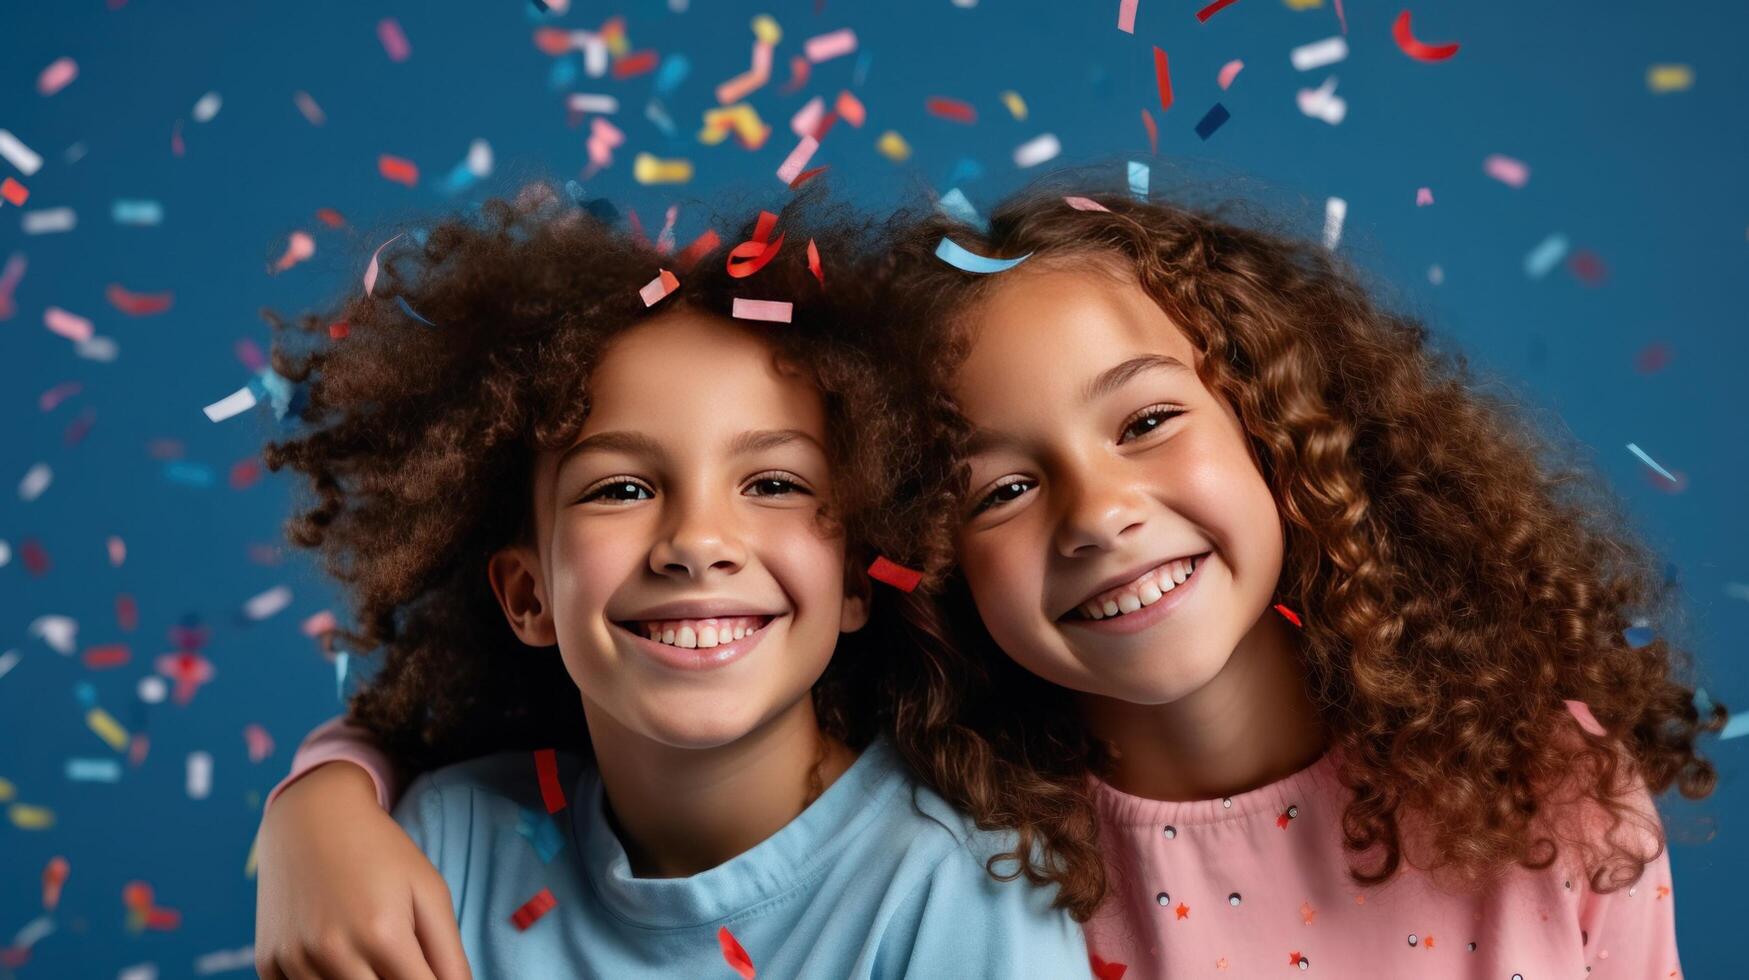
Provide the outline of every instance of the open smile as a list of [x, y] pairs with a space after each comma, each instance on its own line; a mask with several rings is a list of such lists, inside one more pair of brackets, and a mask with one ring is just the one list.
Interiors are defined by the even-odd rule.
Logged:
[[1095, 593], [1059, 618], [1059, 622], [1104, 632], [1132, 632], [1156, 622], [1182, 603], [1199, 580], [1197, 573], [1211, 553], [1207, 552], [1164, 562], [1119, 585]]
[[769, 626], [782, 616], [759, 614], [691, 618], [641, 619], [612, 621], [612, 626], [630, 636], [634, 646], [658, 664], [678, 670], [706, 670], [721, 667], [740, 659], [753, 649], [765, 635]]

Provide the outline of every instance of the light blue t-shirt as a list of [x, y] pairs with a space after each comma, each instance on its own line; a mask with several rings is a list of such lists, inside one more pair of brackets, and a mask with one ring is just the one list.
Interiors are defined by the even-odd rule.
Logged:
[[[550, 817], [543, 803], [533, 753], [503, 753], [443, 768], [420, 777], [406, 792], [394, 816], [440, 871], [450, 890], [470, 966], [476, 979], [570, 977], [739, 980], [723, 953], [718, 930], [726, 925], [762, 980], [820, 980], [1086, 978], [1092, 974], [1081, 928], [1050, 904], [1056, 887], [994, 881], [984, 869], [985, 858], [1006, 849], [1013, 835], [979, 831], [958, 811], [908, 776], [889, 743], [878, 740], [802, 814], [762, 843], [716, 868], [687, 878], [637, 878], [606, 819], [601, 781], [593, 768], [560, 756], [561, 784], [569, 789], [568, 806]], [[545, 887], [557, 904], [523, 932], [513, 924], [512, 915]]]

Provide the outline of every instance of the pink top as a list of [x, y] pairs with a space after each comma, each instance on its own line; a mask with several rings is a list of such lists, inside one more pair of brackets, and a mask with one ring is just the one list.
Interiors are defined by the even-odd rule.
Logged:
[[[1336, 778], [1334, 761], [1328, 755], [1304, 770], [1257, 790], [1219, 801], [1167, 802], [1139, 798], [1099, 784], [1102, 835], [1113, 878], [1114, 895], [1086, 928], [1096, 974], [1104, 980], [1206, 976], [1260, 977], [1310, 973], [1325, 977], [1472, 977], [1482, 980], [1521, 980], [1679, 977], [1669, 863], [1662, 849], [1635, 885], [1606, 894], [1591, 892], [1584, 878], [1555, 865], [1543, 871], [1515, 870], [1484, 891], [1467, 895], [1445, 891], [1420, 872], [1406, 871], [1384, 885], [1363, 888], [1351, 882], [1339, 821], [1348, 792]], [[290, 774], [273, 795], [315, 767], [330, 761], [351, 761], [370, 773], [386, 809], [400, 792], [393, 767], [364, 730], [336, 718], [315, 729], [299, 748]], [[1641, 810], [1656, 822], [1649, 795], [1642, 792]]]
[[[1165, 802], [1139, 798], [1100, 783], [1101, 832], [1114, 882], [1114, 896], [1087, 927], [1089, 950], [1112, 965], [1102, 976], [1137, 978], [1212, 976], [1269, 977], [1303, 972], [1322, 977], [1470, 977], [1489, 980], [1568, 978], [1659, 978], [1679, 976], [1669, 862], [1662, 849], [1635, 885], [1606, 894], [1591, 892], [1582, 875], [1563, 871], [1561, 861], [1541, 872], [1515, 870], [1483, 891], [1463, 895], [1442, 890], [1424, 874], [1410, 870], [1379, 886], [1361, 887], [1351, 880], [1339, 822], [1349, 792], [1337, 779], [1333, 758], [1326, 756], [1304, 770], [1257, 790], [1217, 801]], [[1642, 811], [1656, 821], [1649, 795], [1643, 794]]]

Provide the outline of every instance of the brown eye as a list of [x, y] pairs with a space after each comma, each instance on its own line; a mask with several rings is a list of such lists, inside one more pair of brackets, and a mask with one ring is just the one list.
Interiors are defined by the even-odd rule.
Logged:
[[643, 485], [633, 480], [619, 479], [600, 485], [581, 498], [586, 502], [605, 500], [615, 502], [630, 502], [652, 498], [653, 494]]
[[974, 515], [1018, 498], [1032, 488], [1030, 482], [1022, 478], [1010, 478], [1000, 482], [981, 498], [974, 511]]
[[1125, 443], [1152, 433], [1164, 425], [1172, 418], [1184, 413], [1179, 409], [1158, 406], [1147, 409], [1128, 420], [1120, 433], [1119, 444]]

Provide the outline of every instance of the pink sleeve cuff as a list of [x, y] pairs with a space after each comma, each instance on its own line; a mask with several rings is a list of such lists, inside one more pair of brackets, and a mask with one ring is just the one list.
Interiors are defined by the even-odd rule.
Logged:
[[375, 787], [379, 804], [386, 810], [392, 810], [401, 790], [394, 766], [366, 729], [350, 723], [338, 716], [325, 722], [310, 732], [302, 742], [293, 760], [291, 772], [271, 791], [266, 805], [270, 806], [280, 793], [307, 773], [326, 763], [340, 761], [353, 763], [363, 769], [370, 777]]

